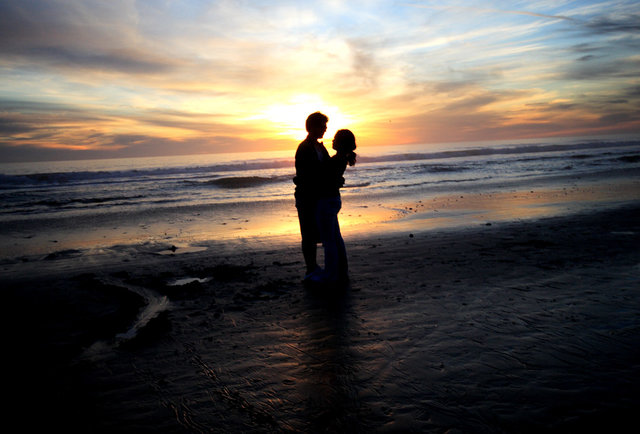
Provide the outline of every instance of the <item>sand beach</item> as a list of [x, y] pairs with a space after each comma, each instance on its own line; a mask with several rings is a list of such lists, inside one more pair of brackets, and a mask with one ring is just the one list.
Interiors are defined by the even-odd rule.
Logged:
[[39, 260], [3, 264], [5, 374], [8, 379], [6, 417], [23, 432], [59, 429], [69, 432], [198, 432], [581, 432], [588, 427], [611, 432], [631, 422], [640, 404], [640, 207], [635, 200], [618, 205], [535, 218], [483, 222], [424, 230], [378, 232], [345, 236], [350, 258], [351, 283], [341, 288], [306, 287], [300, 280], [304, 268], [297, 241], [210, 244], [207, 249], [153, 251], [121, 247], [103, 255], [83, 256], [81, 251], [65, 250]]

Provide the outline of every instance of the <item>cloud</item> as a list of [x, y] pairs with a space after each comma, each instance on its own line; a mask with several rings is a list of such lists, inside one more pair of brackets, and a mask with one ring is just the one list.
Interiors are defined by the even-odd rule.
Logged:
[[34, 130], [31, 126], [26, 123], [15, 120], [8, 117], [0, 117], [0, 138], [3, 137], [26, 133]]
[[584, 24], [584, 28], [585, 28], [592, 32], [599, 34], [624, 33], [640, 33], [640, 14], [636, 13], [628, 13], [630, 14], [616, 15], [608, 15], [595, 17]]
[[360, 78], [365, 86], [370, 87], [376, 87], [378, 84], [378, 79], [383, 70], [380, 66], [372, 49], [367, 43], [361, 40], [349, 40], [347, 43], [351, 51], [351, 56], [352, 66], [354, 74]]
[[617, 113], [613, 113], [601, 116], [598, 123], [605, 125], [612, 125], [622, 124], [630, 122], [636, 122], [640, 120], [640, 116], [636, 115], [626, 112], [619, 112]]
[[135, 41], [136, 34], [135, 15], [126, 1], [101, 2], [89, 1], [26, 0], [17, 2], [0, 2], [0, 46], [11, 51], [20, 48], [45, 45], [52, 46], [69, 46], [102, 49], [115, 46], [122, 46]]
[[603, 47], [595, 45], [591, 43], [581, 43], [568, 48], [571, 50], [577, 53], [591, 53], [595, 52], [602, 51]]
[[133, 14], [127, 14], [126, 2], [108, 2], [110, 6], [92, 2], [77, 2], [37, 1], [30, 0], [22, 2], [0, 2], [0, 53], [4, 59], [1, 63], [13, 62], [14, 66], [39, 64], [41, 68], [52, 67], [73, 70], [83, 69], [112, 71], [128, 74], [161, 74], [181, 64], [178, 60], [164, 54], [159, 50], [152, 50], [138, 32]]
[[[18, 161], [50, 158], [61, 159], [129, 157], [153, 155], [199, 154], [217, 152], [236, 152], [253, 150], [259, 143], [274, 148], [279, 144], [273, 139], [256, 140], [255, 137], [269, 135], [261, 126], [248, 123], [236, 123], [226, 115], [218, 115], [169, 109], [107, 111], [99, 108], [32, 101], [0, 100], [0, 155], [4, 161]], [[42, 157], [35, 157], [37, 148], [43, 150]]]
[[[92, 126], [105, 122], [106, 117], [102, 114], [89, 112], [80, 108], [62, 104], [54, 104], [20, 101], [0, 100], [0, 141], [8, 145], [20, 145], [24, 143], [32, 143], [50, 147], [80, 147], [80, 142], [86, 145], [88, 141], [85, 132], [90, 131]], [[73, 139], [78, 130], [82, 132], [79, 138]]]
[[500, 95], [496, 93], [486, 93], [478, 95], [472, 95], [450, 103], [445, 105], [444, 110], [451, 113], [460, 113], [461, 111], [474, 112], [500, 100]]
[[640, 98], [640, 85], [635, 85], [637, 86], [633, 86], [625, 88], [623, 94], [629, 97], [631, 97]]
[[574, 135], [602, 134], [617, 132], [636, 132], [640, 129], [639, 90], [633, 87], [591, 89], [588, 94], [578, 95], [571, 99], [550, 99], [545, 89], [517, 89], [497, 91], [486, 87], [483, 81], [452, 81], [415, 84], [413, 91], [388, 103], [391, 112], [396, 111], [398, 107], [411, 106], [415, 111], [391, 119], [383, 128], [393, 130], [389, 135], [403, 138], [405, 143], [419, 143], [494, 140]]
[[478, 14], [491, 16], [508, 15], [516, 15], [540, 18], [547, 20], [557, 21], [559, 20], [572, 22], [576, 19], [568, 15], [547, 14], [538, 12], [523, 10], [515, 10], [487, 7], [482, 7], [471, 5], [454, 5], [456, 4], [441, 6], [427, 5], [412, 3], [407, 4], [412, 7], [436, 10], [444, 11], [456, 14], [457, 15], [478, 15]]
[[60, 47], [45, 46], [37, 47], [33, 46], [19, 51], [9, 52], [5, 50], [4, 55], [18, 60], [25, 58], [47, 64], [54, 67], [68, 69], [76, 71], [80, 68], [84, 69], [114, 71], [129, 74], [163, 74], [176, 66], [178, 62], [153, 56], [147, 53], [129, 49], [113, 50], [106, 52], [98, 52]]
[[632, 79], [638, 77], [637, 73], [640, 69], [640, 58], [609, 59], [605, 57], [597, 59], [592, 56], [585, 58], [580, 58], [577, 63], [572, 63], [562, 78], [566, 80], [587, 80], [618, 79], [627, 78]]
[[[101, 145], [88, 148], [71, 146], [61, 147], [52, 146], [48, 147], [29, 141], [18, 146], [13, 142], [6, 142], [0, 139], [0, 161], [8, 162], [91, 159], [108, 158], [130, 158], [152, 156], [164, 156], [198, 154], [206, 154], [218, 152], [241, 152], [255, 150], [259, 142], [232, 136], [220, 135], [179, 139], [171, 139], [160, 136], [137, 134], [121, 134], [109, 135], [97, 134], [90, 137], [85, 135], [85, 140], [90, 139]], [[272, 146], [276, 145], [267, 139], [267, 144]]]

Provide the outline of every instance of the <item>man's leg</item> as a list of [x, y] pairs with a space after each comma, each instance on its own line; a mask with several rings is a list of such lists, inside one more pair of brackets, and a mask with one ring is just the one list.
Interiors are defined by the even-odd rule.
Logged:
[[316, 224], [316, 204], [315, 203], [296, 203], [297, 207], [302, 241], [301, 244], [303, 256], [308, 274], [313, 272], [318, 268], [317, 261], [317, 238], [318, 236]]
[[302, 251], [306, 267], [307, 274], [311, 273], [318, 268], [317, 261], [317, 248], [315, 240], [310, 241], [303, 239], [302, 244]]

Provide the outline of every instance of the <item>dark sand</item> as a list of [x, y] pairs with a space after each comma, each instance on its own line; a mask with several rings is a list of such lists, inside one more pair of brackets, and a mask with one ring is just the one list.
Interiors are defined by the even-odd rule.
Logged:
[[[640, 402], [640, 206], [628, 206], [617, 210], [463, 228], [347, 239], [352, 278], [349, 288], [334, 291], [306, 288], [299, 282], [304, 269], [297, 243], [271, 249], [213, 249], [182, 254], [142, 255], [133, 260], [81, 262], [71, 250], [34, 264], [30, 273], [3, 277], [3, 314], [5, 342], [5, 425], [17, 432], [179, 432], [582, 432], [586, 429], [612, 433], [628, 423], [637, 427], [636, 415]], [[183, 278], [200, 278], [188, 284], [169, 285]], [[141, 311], [149, 315], [131, 330]]]

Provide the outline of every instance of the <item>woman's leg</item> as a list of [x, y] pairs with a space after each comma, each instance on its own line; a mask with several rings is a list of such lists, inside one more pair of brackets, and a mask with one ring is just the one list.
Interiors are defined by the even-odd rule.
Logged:
[[325, 263], [324, 278], [329, 281], [335, 281], [340, 277], [339, 273], [341, 266], [346, 260], [346, 250], [340, 232], [337, 215], [341, 207], [341, 202], [339, 198], [333, 198], [329, 199], [324, 199], [320, 201], [318, 218], [324, 251], [324, 259]]
[[345, 244], [340, 232], [339, 223], [336, 214], [336, 241], [338, 262], [337, 265], [337, 275], [338, 279], [348, 278], [348, 262]]

